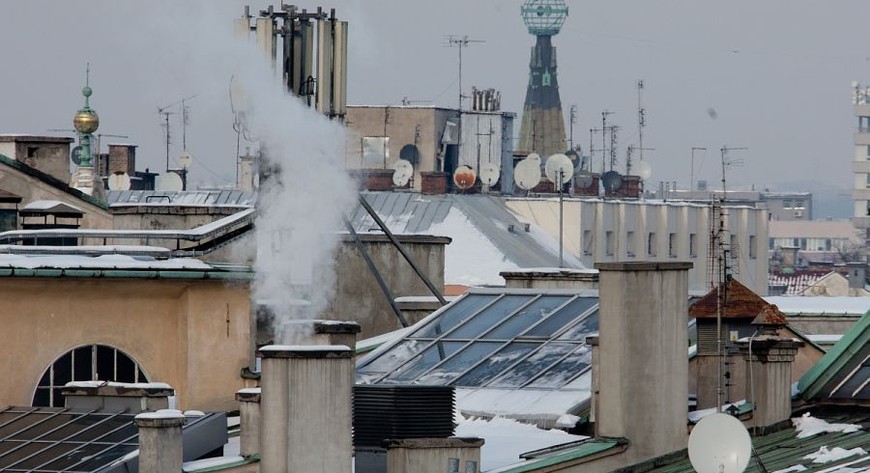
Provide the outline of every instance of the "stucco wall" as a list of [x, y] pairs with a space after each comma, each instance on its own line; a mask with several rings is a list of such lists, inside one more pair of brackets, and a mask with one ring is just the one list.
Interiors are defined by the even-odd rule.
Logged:
[[0, 405], [30, 405], [39, 378], [49, 365], [66, 352], [79, 346], [93, 344], [109, 345], [123, 351], [138, 363], [150, 381], [167, 383], [176, 389], [179, 407], [183, 409], [216, 410], [237, 409], [233, 393], [245, 385], [238, 373], [249, 362], [250, 322], [249, 288], [246, 283], [194, 280], [92, 279], [64, 278], [17, 278], [0, 278], [0, 297], [4, 302], [0, 317], [4, 330], [0, 331], [0, 346], [4, 347], [0, 363], [5, 373], [14, 374], [14, 382], [0, 383]]

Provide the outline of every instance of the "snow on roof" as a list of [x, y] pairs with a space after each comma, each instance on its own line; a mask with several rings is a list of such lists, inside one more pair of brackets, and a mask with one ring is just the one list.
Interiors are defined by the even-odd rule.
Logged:
[[59, 212], [74, 212], [85, 213], [82, 209], [73, 205], [63, 202], [55, 200], [35, 200], [22, 207], [22, 211], [34, 211]]
[[767, 302], [777, 305], [780, 310], [788, 316], [803, 315], [845, 315], [860, 316], [870, 311], [870, 296], [845, 297], [809, 296], [773, 296], [764, 298]]
[[45, 269], [74, 269], [78, 268], [101, 269], [144, 269], [167, 270], [209, 270], [214, 268], [208, 264], [199, 260], [190, 258], [178, 258], [163, 260], [159, 260], [149, 257], [136, 257], [118, 254], [110, 254], [93, 257], [77, 255], [54, 255], [48, 256], [5, 254], [0, 254], [0, 268]]
[[840, 432], [845, 433], [849, 433], [856, 432], [862, 429], [860, 425], [854, 424], [847, 424], [839, 423], [831, 424], [824, 420], [813, 417], [808, 411], [800, 417], [791, 419], [797, 433], [797, 438], [807, 438], [822, 433]]
[[802, 457], [804, 459], [811, 459], [813, 463], [822, 464], [840, 460], [857, 455], [867, 455], [867, 451], [859, 447], [847, 450], [839, 447], [835, 447], [829, 450], [827, 446], [821, 446], [818, 451]]
[[247, 463], [246, 459], [241, 456], [235, 455], [233, 456], [228, 456], [209, 458], [194, 461], [184, 462], [182, 465], [182, 472], [211, 471], [220, 467], [227, 468]]
[[574, 411], [591, 398], [591, 369], [558, 390], [525, 388], [521, 389], [502, 389], [485, 387], [476, 389], [456, 387], [457, 406], [464, 415], [494, 414], [515, 419], [534, 421], [541, 425], [554, 425], [561, 416]]
[[582, 440], [589, 437], [572, 435], [560, 430], [544, 430], [528, 424], [524, 424], [511, 419], [496, 417], [490, 420], [486, 420], [474, 418], [466, 418], [459, 416], [455, 436], [460, 437], [478, 437], [486, 440], [481, 450], [481, 461], [480, 470], [484, 471], [509, 465], [519, 461], [519, 455], [525, 452], [541, 449], [565, 443]]

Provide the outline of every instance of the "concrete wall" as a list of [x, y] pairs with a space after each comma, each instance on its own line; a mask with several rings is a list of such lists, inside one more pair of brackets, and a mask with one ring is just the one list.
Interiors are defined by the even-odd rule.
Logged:
[[[484, 440], [473, 438], [427, 439], [387, 440], [387, 473], [441, 473], [454, 471], [463, 472], [470, 471], [474, 473], [480, 472], [480, 448], [483, 444]], [[448, 468], [452, 462], [459, 467], [455, 470]], [[474, 466], [468, 465], [469, 469], [465, 468], [470, 461]]]
[[0, 153], [18, 161], [48, 174], [66, 183], [70, 181], [70, 144], [74, 142], [72, 138], [56, 137], [0, 135]]
[[[638, 261], [688, 261], [694, 264], [688, 275], [690, 290], [704, 290], [708, 287], [709, 235], [711, 209], [706, 205], [652, 201], [641, 202], [574, 198], [564, 202], [564, 248], [590, 267], [597, 262]], [[756, 293], [763, 295], [767, 293], [768, 253], [768, 231], [766, 210], [740, 206], [727, 208], [726, 228], [736, 236], [737, 247], [735, 253], [733, 276]], [[507, 199], [507, 206], [524, 220], [538, 224], [555, 239], [559, 237], [558, 201], [552, 200], [526, 198]], [[651, 232], [654, 236], [652, 252], [648, 248]], [[669, 243], [673, 233], [673, 250]]]
[[[322, 318], [357, 321], [363, 329], [358, 338], [362, 339], [397, 329], [401, 326], [354, 242], [349, 236], [345, 236], [335, 255], [337, 272], [337, 292], [333, 302]], [[376, 266], [395, 297], [430, 295], [429, 290], [397, 250], [383, 234], [365, 234], [360, 236]], [[418, 235], [406, 235], [398, 237], [415, 262], [437, 288], [442, 288], [444, 281], [444, 249], [450, 238]]]
[[789, 326], [796, 330], [806, 334], [823, 335], [843, 335], [853, 326], [856, 321], [860, 319], [860, 316], [846, 316], [824, 315], [815, 316], [807, 315], [799, 316], [788, 316]]
[[245, 386], [238, 373], [248, 364], [250, 348], [250, 298], [248, 284], [200, 280], [148, 280], [138, 279], [32, 278], [0, 277], [0, 298], [5, 301], [0, 316], [0, 346], [4, 346], [4, 356], [0, 358], [0, 367], [7, 373], [15, 373], [15, 382], [0, 383], [0, 405], [30, 405], [40, 375], [59, 357], [77, 346], [93, 344], [112, 346], [124, 352], [140, 365], [149, 381], [164, 382], [176, 388], [179, 408], [205, 410], [235, 410], [234, 392]]
[[449, 117], [458, 124], [458, 113], [451, 110], [432, 107], [400, 106], [348, 106], [346, 121], [348, 128], [348, 138], [346, 152], [346, 169], [381, 168], [381, 163], [364, 163], [362, 159], [362, 137], [389, 137], [389, 159], [386, 167], [390, 167], [399, 157], [401, 148], [407, 144], [416, 144], [419, 151], [419, 164], [415, 166], [414, 189], [420, 190], [421, 172], [441, 170], [440, 163], [435, 157], [441, 152], [440, 144], [445, 125]]

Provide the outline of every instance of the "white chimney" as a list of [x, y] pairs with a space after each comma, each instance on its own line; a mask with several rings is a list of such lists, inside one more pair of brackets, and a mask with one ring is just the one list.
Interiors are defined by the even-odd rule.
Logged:
[[235, 398], [240, 404], [240, 455], [246, 458], [260, 453], [260, 445], [259, 437], [260, 433], [261, 413], [260, 407], [261, 397], [261, 388], [245, 388], [236, 392]]
[[351, 473], [352, 464], [351, 397], [353, 374], [353, 353], [349, 347], [340, 345], [274, 345], [261, 348], [258, 352], [262, 358], [261, 392], [261, 408], [263, 413], [260, 432], [260, 473], [304, 472], [309, 473]]
[[139, 471], [145, 473], [177, 473], [182, 471], [183, 456], [182, 427], [186, 421], [185, 417], [180, 411], [172, 409], [167, 409], [138, 414], [133, 420], [139, 429]]
[[792, 338], [775, 335], [762, 335], [746, 339], [742, 339], [737, 342], [740, 351], [746, 363], [746, 391], [749, 400], [753, 405], [753, 416], [750, 422], [753, 427], [766, 428], [791, 419], [792, 409], [791, 397], [792, 375], [792, 365], [799, 348], [805, 343]]
[[687, 324], [688, 302], [688, 271], [693, 265], [687, 262], [607, 262], [594, 265], [599, 270], [600, 292], [599, 352], [596, 376], [599, 393], [595, 401], [595, 436], [619, 437], [628, 438], [627, 461], [640, 461], [683, 449], [687, 443], [688, 389]]

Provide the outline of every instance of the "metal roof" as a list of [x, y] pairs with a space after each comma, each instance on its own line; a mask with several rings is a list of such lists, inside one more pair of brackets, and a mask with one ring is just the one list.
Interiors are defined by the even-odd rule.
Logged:
[[720, 290], [716, 288], [713, 289], [700, 299], [691, 304], [689, 308], [689, 317], [700, 318], [715, 318], [719, 309], [720, 300], [725, 302], [721, 309], [723, 318], [749, 318], [754, 319], [760, 315], [766, 315], [766, 319], [775, 319], [776, 323], [784, 325], [786, 321], [785, 317], [776, 306], [771, 304], [735, 279], [731, 279], [720, 286], [725, 299], [720, 299]]
[[870, 401], [870, 311], [867, 312], [799, 381], [798, 388], [803, 399], [850, 403], [858, 401]]
[[106, 198], [110, 206], [114, 207], [135, 205], [136, 206], [146, 205], [161, 206], [217, 206], [252, 207], [256, 200], [256, 193], [237, 190], [203, 190], [181, 191], [136, 190], [118, 191], [109, 190]]
[[[392, 232], [399, 234], [437, 233], [437, 225], [443, 222], [452, 208], [459, 209], [467, 216], [473, 227], [468, 230], [475, 230], [486, 238], [510, 261], [520, 267], [552, 267], [558, 259], [558, 248], [555, 243], [551, 245], [543, 244], [525, 230], [527, 222], [522, 222], [506, 207], [505, 198], [496, 195], [478, 194], [465, 195], [460, 194], [424, 195], [408, 192], [363, 192], [364, 196], [378, 215], [383, 219]], [[376, 224], [360, 205], [349, 218], [356, 231], [362, 233], [379, 230]], [[585, 268], [580, 260], [566, 252], [564, 258], [564, 268]], [[456, 235], [440, 235], [454, 237]]]

